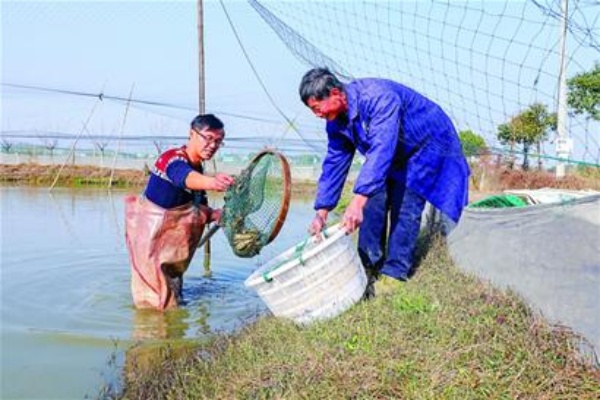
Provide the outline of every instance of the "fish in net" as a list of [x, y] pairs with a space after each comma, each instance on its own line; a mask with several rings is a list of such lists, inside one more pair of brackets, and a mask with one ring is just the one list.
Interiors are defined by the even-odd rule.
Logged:
[[[234, 184], [229, 187], [224, 196], [224, 206], [219, 225], [223, 230], [234, 253], [239, 257], [248, 258], [256, 255], [277, 236], [286, 218], [291, 194], [291, 176], [288, 162], [281, 153], [271, 150], [264, 150], [256, 155], [247, 167], [235, 179]], [[212, 235], [219, 226], [215, 226], [206, 236]], [[201, 245], [209, 238], [204, 238], [199, 245]]]

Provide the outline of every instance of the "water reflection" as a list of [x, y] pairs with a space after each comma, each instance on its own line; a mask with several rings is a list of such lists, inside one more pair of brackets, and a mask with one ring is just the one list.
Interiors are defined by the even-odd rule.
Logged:
[[75, 236], [75, 231], [70, 221], [65, 214], [60, 203], [51, 191], [47, 191], [48, 198], [48, 202], [59, 217], [63, 225], [68, 233], [74, 244], [76, 244], [78, 240], [76, 234]]
[[[137, 341], [141, 340], [156, 339], [180, 339], [184, 338], [189, 327], [187, 320], [191, 317], [189, 312], [186, 308], [182, 307], [178, 309], [169, 310], [162, 312], [155, 310], [134, 310], [132, 338]], [[207, 323], [208, 311], [205, 306], [202, 310], [203, 314], [198, 323], [203, 326], [204, 333], [209, 333], [209, 326]]]

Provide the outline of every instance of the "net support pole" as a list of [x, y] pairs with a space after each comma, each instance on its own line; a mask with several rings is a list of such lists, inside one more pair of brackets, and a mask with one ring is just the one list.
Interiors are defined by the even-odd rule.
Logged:
[[[205, 68], [204, 45], [204, 35], [203, 12], [203, 0], [197, 0], [197, 23], [198, 45], [198, 62], [199, 68], [198, 85], [199, 93], [198, 104], [199, 114], [205, 114]], [[210, 264], [211, 252], [211, 245], [210, 240], [207, 240], [204, 246], [204, 255], [203, 266], [205, 275], [209, 275], [211, 272]]]
[[119, 138], [117, 144], [117, 148], [114, 155], [110, 176], [108, 184], [108, 190], [110, 191], [112, 188], [112, 183], [114, 178], [114, 174], [116, 167], [117, 159], [121, 149], [121, 144], [130, 105], [135, 84], [132, 84], [130, 91], [128, 100], [125, 109], [125, 111], [121, 127]]
[[197, 0], [197, 20], [198, 42], [199, 79], [199, 113], [204, 115], [205, 111], [205, 71], [204, 48], [204, 37], [203, 14], [203, 0]]
[[[572, 143], [567, 132], [567, 96], [566, 73], [566, 42], [568, 14], [568, 0], [561, 0], [562, 21], [561, 26], [560, 51], [559, 57], [560, 59], [559, 73], [558, 94], [557, 127], [556, 150], [557, 158], [562, 159], [566, 159], [570, 158], [570, 154]], [[566, 164], [564, 161], [559, 161], [556, 166], [556, 178], [562, 178], [565, 176]]]

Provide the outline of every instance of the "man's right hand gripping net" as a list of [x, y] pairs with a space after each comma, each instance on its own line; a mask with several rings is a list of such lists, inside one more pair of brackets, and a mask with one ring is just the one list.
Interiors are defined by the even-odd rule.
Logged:
[[225, 193], [222, 217], [219, 224], [223, 229], [231, 247], [236, 255], [240, 257], [252, 257], [258, 254], [262, 248], [273, 240], [279, 232], [286, 218], [291, 195], [291, 177], [289, 165], [284, 156], [278, 152], [270, 150], [264, 150], [255, 156], [248, 167], [235, 179], [235, 183]]

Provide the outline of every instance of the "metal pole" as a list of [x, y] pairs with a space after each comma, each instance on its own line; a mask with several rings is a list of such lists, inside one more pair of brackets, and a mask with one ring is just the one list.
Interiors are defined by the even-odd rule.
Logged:
[[[119, 138], [117, 144], [117, 148], [114, 155], [108, 186], [109, 191], [111, 190], [114, 177], [114, 171], [115, 173], [117, 159], [119, 154], [123, 135], [126, 122], [131, 102], [132, 96], [133, 91], [136, 83], [133, 83], [129, 95], [128, 100], [126, 104], [123, 121], [122, 122]], [[103, 158], [103, 151], [102, 153], [102, 160]]]
[[[204, 36], [203, 13], [203, 0], [197, 0], [197, 24], [198, 36], [199, 84], [199, 114], [205, 114], [205, 71], [204, 48]], [[210, 263], [211, 257], [211, 244], [210, 240], [207, 240], [204, 246], [204, 255], [203, 266], [205, 275], [210, 275], [211, 273]]]
[[205, 111], [205, 73], [204, 50], [204, 39], [203, 16], [203, 0], [197, 0], [197, 12], [198, 14], [197, 19], [198, 39], [199, 61], [199, 113], [204, 115]]
[[[556, 153], [558, 158], [564, 159], [569, 158], [571, 149], [571, 141], [568, 136], [567, 129], [567, 96], [566, 73], [566, 43], [568, 12], [568, 0], [562, 0], [561, 3], [562, 18], [561, 31], [560, 66], [559, 76], [558, 99], [557, 124]], [[556, 166], [556, 177], [562, 179], [565, 175], [566, 164], [563, 161], [559, 161]]]

